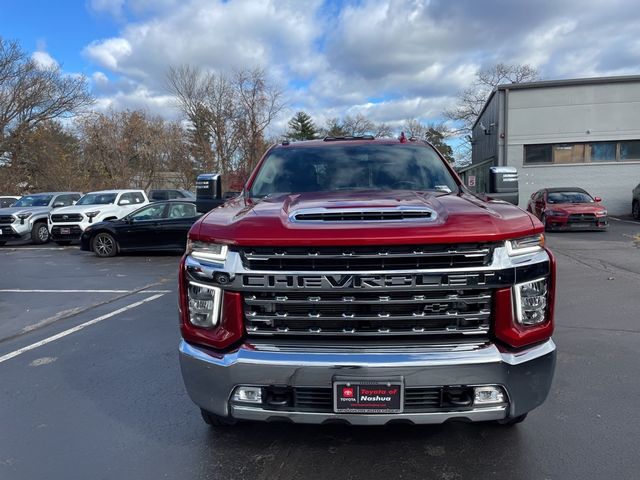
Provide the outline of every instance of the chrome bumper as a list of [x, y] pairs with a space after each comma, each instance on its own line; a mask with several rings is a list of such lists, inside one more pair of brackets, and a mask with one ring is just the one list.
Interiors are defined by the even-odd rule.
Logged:
[[[496, 345], [489, 343], [431, 346], [407, 346], [363, 348], [320, 345], [303, 347], [282, 343], [261, 343], [245, 344], [233, 352], [222, 354], [183, 342], [179, 346], [182, 375], [189, 395], [196, 405], [217, 415], [246, 420], [285, 420], [301, 423], [345, 422], [356, 425], [382, 425], [390, 422], [405, 421], [419, 424], [440, 423], [451, 420], [486, 421], [518, 416], [539, 406], [545, 399], [550, 389], [555, 365], [555, 344], [551, 339], [543, 343], [515, 353], [501, 351]], [[273, 410], [256, 406], [232, 405], [229, 398], [237, 385], [272, 385], [298, 387], [329, 387], [336, 375], [358, 378], [403, 376], [406, 387], [497, 384], [503, 386], [508, 395], [508, 405], [470, 408], [466, 410], [392, 414], [346, 414]]]

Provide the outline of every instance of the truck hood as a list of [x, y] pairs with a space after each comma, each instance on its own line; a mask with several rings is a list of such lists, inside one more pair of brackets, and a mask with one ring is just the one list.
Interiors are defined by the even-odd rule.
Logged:
[[[191, 230], [190, 237], [197, 240], [247, 246], [336, 245], [360, 245], [479, 242], [497, 241], [542, 232], [542, 225], [516, 206], [500, 201], [484, 201], [470, 194], [449, 194], [403, 191], [348, 191], [342, 192], [303, 193], [284, 195], [257, 201], [243, 198], [235, 199], [212, 211], [196, 223]], [[387, 221], [317, 221], [309, 222], [292, 220], [292, 216], [303, 210], [322, 208], [332, 211], [346, 212], [367, 209], [393, 210], [401, 207], [431, 209], [435, 214], [435, 219], [418, 219]]]
[[103, 204], [101, 205], [74, 205], [70, 206], [57, 208], [51, 212], [56, 214], [73, 213], [79, 213], [83, 214], [87, 212], [97, 211], [104, 212], [102, 211], [113, 210], [117, 207], [113, 204]]
[[31, 213], [32, 215], [41, 214], [47, 214], [51, 209], [48, 207], [9, 207], [0, 209], [0, 215], [17, 215], [21, 213]]

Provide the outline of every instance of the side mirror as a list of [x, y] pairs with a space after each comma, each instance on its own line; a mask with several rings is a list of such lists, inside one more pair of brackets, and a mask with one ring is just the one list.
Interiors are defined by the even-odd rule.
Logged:
[[126, 199], [122, 200], [117, 204], [122, 206], [126, 205], [129, 205], [131, 202], [129, 200]]
[[56, 208], [63, 207], [65, 206], [64, 202], [55, 202], [52, 206], [52, 208]]
[[598, 196], [597, 196], [594, 198], [595, 202], [599, 202], [598, 203], [602, 201], [602, 198]]
[[196, 184], [196, 208], [198, 212], [205, 213], [223, 204], [224, 202], [222, 191], [222, 180], [220, 174], [202, 174], [197, 177]]
[[487, 192], [487, 196], [493, 199], [505, 201], [517, 205], [519, 204], [519, 198], [518, 173], [516, 168], [507, 166], [499, 167], [494, 167], [489, 168], [489, 191]]

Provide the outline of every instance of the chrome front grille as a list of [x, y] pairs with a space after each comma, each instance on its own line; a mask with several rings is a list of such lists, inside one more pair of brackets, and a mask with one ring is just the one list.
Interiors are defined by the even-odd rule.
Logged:
[[414, 245], [335, 247], [246, 247], [241, 250], [243, 264], [248, 270], [263, 271], [307, 271], [410, 270], [481, 267], [491, 264], [493, 251], [499, 244], [484, 243], [482, 244], [447, 245]]
[[307, 293], [300, 291], [262, 292], [245, 292], [244, 305], [247, 331], [249, 335], [305, 336], [382, 336], [480, 334], [488, 333], [490, 323], [492, 300], [491, 290], [477, 289], [473, 290], [422, 291], [344, 292], [331, 292]]
[[83, 214], [76, 214], [70, 213], [68, 214], [52, 214], [51, 219], [53, 223], [79, 222], [83, 220]]

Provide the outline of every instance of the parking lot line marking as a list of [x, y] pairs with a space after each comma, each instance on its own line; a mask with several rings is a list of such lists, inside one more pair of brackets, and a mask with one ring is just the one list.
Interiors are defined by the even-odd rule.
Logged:
[[638, 221], [623, 219], [610, 216], [609, 217], [609, 218], [616, 221], [625, 223], [636, 224], [640, 225], [640, 222]]
[[116, 290], [94, 289], [0, 289], [0, 293], [170, 293], [170, 290]]
[[52, 342], [79, 331], [87, 327], [95, 324], [129, 310], [162, 297], [165, 294], [155, 294], [140, 301], [133, 303], [109, 313], [88, 321], [47, 338], [12, 352], [0, 357], [0, 364], [24, 353], [35, 349]]

